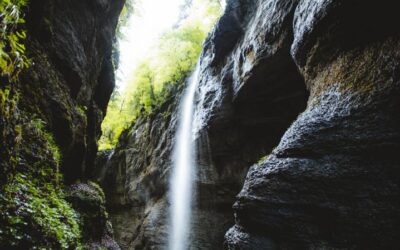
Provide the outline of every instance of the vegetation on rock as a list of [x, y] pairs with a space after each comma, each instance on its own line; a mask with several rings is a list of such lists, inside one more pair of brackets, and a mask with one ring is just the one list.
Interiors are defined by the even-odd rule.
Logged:
[[26, 32], [21, 29], [21, 25], [25, 23], [22, 9], [27, 5], [27, 0], [2, 0], [0, 3], [0, 66], [2, 77], [6, 76], [14, 80], [17, 79], [18, 73], [24, 68], [28, 66], [29, 61], [25, 55], [25, 47], [22, 43], [26, 36]]
[[31, 64], [25, 53], [24, 39], [27, 33], [23, 30], [24, 20], [24, 10], [28, 2], [24, 0], [1, 0], [0, 5], [0, 75], [1, 79], [0, 92], [0, 138], [2, 142], [0, 146], [0, 169], [1, 173], [0, 184], [0, 249], [82, 249], [81, 240], [80, 219], [78, 214], [65, 199], [64, 187], [62, 181], [62, 176], [59, 172], [59, 166], [61, 159], [61, 153], [44, 121], [31, 114], [20, 109], [19, 104], [20, 94], [15, 85], [19, 80], [19, 73]]
[[6, 178], [0, 190], [0, 249], [38, 249], [42, 248], [65, 249], [77, 249], [81, 248], [80, 240], [81, 236], [79, 216], [65, 199], [61, 175], [58, 170], [60, 155], [58, 148], [51, 135], [46, 131], [44, 122], [36, 118], [32, 118], [22, 112], [20, 119], [20, 129], [16, 129], [20, 134], [17, 147], [13, 147], [15, 159], [12, 166], [5, 169]]
[[4, 188], [0, 197], [0, 202], [1, 220], [3, 229], [0, 233], [1, 242], [0, 246], [9, 248], [14, 247], [18, 248], [33, 249], [46, 248], [69, 249], [71, 248], [80, 249], [80, 230], [78, 216], [68, 203], [64, 199], [64, 193], [58, 186], [47, 183], [43, 185], [40, 181], [40, 178], [36, 178], [31, 175], [25, 175], [18, 173]]
[[109, 227], [108, 216], [105, 206], [105, 196], [103, 190], [96, 183], [90, 182], [87, 184], [82, 183], [78, 184], [75, 184], [70, 187], [67, 195], [67, 199], [78, 212], [80, 216], [82, 229], [82, 234], [84, 242], [100, 242], [103, 237], [112, 235], [112, 230], [110, 226]]

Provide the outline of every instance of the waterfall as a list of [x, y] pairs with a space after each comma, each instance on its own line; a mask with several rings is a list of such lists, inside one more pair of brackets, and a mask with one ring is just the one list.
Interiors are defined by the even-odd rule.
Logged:
[[194, 108], [194, 99], [199, 76], [199, 65], [197, 65], [195, 70], [191, 77], [187, 88], [181, 100], [178, 121], [178, 129], [176, 133], [174, 150], [172, 158], [173, 164], [172, 174], [170, 182], [171, 226], [171, 233], [169, 239], [169, 250], [183, 250], [187, 249], [188, 239], [190, 230], [191, 208], [193, 189], [192, 184], [195, 171], [195, 162], [194, 157], [195, 153], [194, 140], [194, 135], [192, 127]]

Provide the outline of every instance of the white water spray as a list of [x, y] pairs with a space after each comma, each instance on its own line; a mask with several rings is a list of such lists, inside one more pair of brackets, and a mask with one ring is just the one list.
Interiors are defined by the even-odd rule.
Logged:
[[195, 153], [193, 128], [194, 99], [199, 77], [199, 66], [197, 66], [191, 78], [180, 104], [180, 108], [178, 128], [176, 135], [176, 139], [173, 156], [173, 165], [172, 176], [170, 184], [171, 196], [170, 195], [171, 209], [171, 228], [172, 228], [169, 240], [169, 250], [183, 250], [187, 249], [188, 239], [190, 230], [191, 208], [193, 189], [192, 184], [195, 172], [195, 162], [194, 157]]

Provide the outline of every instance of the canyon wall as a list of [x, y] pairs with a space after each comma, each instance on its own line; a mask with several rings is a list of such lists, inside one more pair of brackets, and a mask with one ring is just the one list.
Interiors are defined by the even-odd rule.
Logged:
[[80, 1], [76, 0], [66, 1], [42, 1], [32, 0], [29, 5], [26, 22], [28, 36], [27, 45], [27, 55], [33, 63], [21, 77], [20, 91], [23, 97], [21, 105], [30, 112], [34, 113], [46, 122], [48, 127], [54, 134], [56, 142], [60, 147], [63, 156], [62, 169], [66, 178], [69, 182], [90, 177], [97, 151], [97, 142], [101, 132], [100, 125], [104, 117], [108, 102], [114, 87], [114, 68], [112, 60], [112, 51], [119, 14], [124, 4], [123, 0], [114, 1], [100, 0]]
[[[295, 1], [293, 23], [293, 40], [290, 51], [310, 93], [307, 108], [291, 126], [266, 160], [251, 167], [247, 175], [245, 183], [234, 205], [236, 225], [227, 232], [225, 246], [229, 249], [291, 249], [296, 248], [317, 249], [394, 249], [399, 243], [399, 169], [400, 161], [396, 155], [400, 148], [400, 120], [397, 114], [400, 110], [399, 47], [399, 18], [394, 9], [394, 1], [385, 1], [378, 3], [371, 1], [337, 1]], [[271, 10], [282, 13], [277, 1], [268, 1], [275, 6]]]
[[[395, 156], [400, 149], [399, 46], [399, 17], [395, 12], [395, 1], [327, 0], [319, 1], [297, 0], [230, 0], [223, 15], [206, 41], [200, 61], [200, 80], [196, 95], [195, 125], [197, 153], [196, 196], [194, 205], [190, 249], [276, 249], [393, 249], [399, 242], [399, 158]], [[112, 220], [116, 228], [117, 240], [124, 249], [163, 249], [168, 240], [168, 182], [171, 165], [170, 158], [174, 137], [181, 88], [157, 115], [140, 119], [123, 134], [115, 151], [97, 166], [97, 176], [105, 189]]]
[[105, 208], [105, 199], [101, 189], [94, 183], [84, 183], [91, 177], [97, 152], [97, 141], [101, 133], [100, 125], [105, 115], [106, 108], [114, 86], [114, 68], [112, 60], [112, 53], [118, 19], [124, 4], [124, 0], [31, 0], [23, 10], [25, 22], [21, 23], [21, 28], [26, 30], [27, 37], [24, 41], [29, 67], [23, 70], [16, 81], [12, 82], [2, 77], [0, 86], [1, 98], [0, 128], [3, 141], [1, 146], [0, 215], [0, 249], [75, 249], [84, 246], [91, 250], [101, 247], [109, 249], [120, 249], [112, 238], [112, 231]]
[[[168, 228], [167, 218], [168, 210], [166, 193], [168, 188], [169, 172], [171, 165], [170, 157], [173, 146], [175, 128], [177, 123], [176, 108], [179, 102], [180, 93], [165, 102], [162, 108], [149, 117], [139, 118], [132, 127], [122, 133], [117, 146], [115, 150], [102, 152], [97, 159], [95, 178], [103, 186], [107, 199], [107, 206], [115, 231], [115, 237], [123, 249], [145, 249], [154, 248], [159, 249], [167, 246]], [[182, 87], [175, 90], [177, 94], [182, 92]]]

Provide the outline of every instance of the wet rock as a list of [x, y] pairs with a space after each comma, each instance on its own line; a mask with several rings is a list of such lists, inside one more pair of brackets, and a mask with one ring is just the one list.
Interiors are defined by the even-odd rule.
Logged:
[[83, 1], [46, 1], [32, 0], [29, 6], [29, 11], [26, 18], [28, 38], [26, 42], [28, 56], [32, 61], [32, 66], [21, 77], [21, 82], [18, 87], [21, 93], [21, 104], [27, 112], [36, 114], [45, 121], [54, 134], [57, 143], [60, 147], [63, 155], [62, 169], [68, 182], [88, 177], [92, 170], [97, 151], [97, 141], [101, 132], [100, 125], [105, 113], [106, 107], [114, 86], [114, 68], [111, 61], [113, 40], [118, 18], [124, 2], [123, 0], [113, 1], [99, 0]]
[[[0, 149], [0, 166], [2, 173], [0, 180], [1, 195], [1, 249], [75, 249], [81, 246], [81, 232], [78, 218], [64, 196], [64, 184], [78, 183], [91, 177], [97, 150], [97, 141], [100, 135], [100, 127], [114, 84], [114, 69], [111, 60], [115, 29], [124, 1], [104, 0], [73, 1], [50, 0], [30, 0], [26, 9], [25, 23], [21, 24], [26, 31], [27, 37], [24, 41], [26, 49], [26, 55], [31, 62], [28, 69], [24, 69], [15, 83], [10, 84], [2, 78], [0, 93], [1, 111], [0, 128], [3, 140]], [[99, 190], [90, 185], [81, 184], [73, 187], [69, 198], [81, 215], [84, 222], [83, 244], [96, 242], [92, 248], [120, 249], [112, 238], [111, 228], [107, 221], [104, 198]], [[20, 193], [9, 193], [14, 190]]]
[[[231, 1], [237, 8], [228, 8], [208, 40], [216, 45], [204, 48], [201, 60], [201, 75], [197, 97], [195, 129], [198, 134], [197, 144], [198, 152], [197, 195], [197, 206], [195, 210], [192, 244], [196, 247], [208, 249], [221, 249], [224, 235], [233, 221], [231, 205], [244, 180], [248, 167], [270, 152], [277, 143], [290, 124], [305, 107], [308, 94], [303, 81], [290, 54], [290, 48], [293, 40], [291, 24], [297, 1], [242, 1], [238, 3]], [[219, 26], [224, 25], [225, 19], [232, 15], [241, 17], [236, 19], [243, 31], [230, 52], [216, 64], [215, 49], [221, 44]], [[238, 7], [241, 11], [240, 15], [236, 14]], [[214, 225], [211, 229], [205, 225]]]
[[[224, 245], [228, 249], [391, 249], [398, 245], [399, 213], [398, 160], [395, 155], [400, 150], [399, 90], [399, 28], [393, 0], [378, 5], [372, 1], [347, 1], [335, 0], [313, 1], [299, 0], [237, 1], [233, 0], [228, 2], [226, 11], [205, 43], [201, 58], [199, 87], [196, 93], [195, 125], [197, 153], [197, 167], [190, 249], [221, 249]], [[168, 178], [176, 119], [177, 101], [166, 104], [169, 116], [158, 115], [141, 119], [123, 135], [109, 165], [103, 182], [119, 242], [127, 249], [163, 249], [168, 240]]]
[[72, 185], [69, 189], [66, 199], [70, 202], [75, 210], [79, 213], [82, 224], [83, 239], [89, 249], [98, 249], [103, 248], [111, 250], [116, 250], [120, 249], [118, 245], [113, 238], [113, 230], [106, 211], [105, 202], [105, 196], [102, 189], [96, 184], [90, 181], [88, 184], [81, 183]]
[[[234, 222], [232, 206], [234, 199], [242, 184], [249, 166], [256, 162], [276, 145], [286, 129], [306, 105], [307, 93], [304, 83], [290, 55], [290, 47], [293, 40], [289, 24], [292, 20], [296, 1], [270, 1], [266, 2], [248, 1], [231, 1], [217, 26], [205, 43], [201, 61], [201, 71], [199, 87], [196, 94], [196, 119], [194, 123], [197, 135], [197, 166], [195, 184], [195, 195], [190, 237], [190, 249], [221, 249], [225, 233]], [[130, 249], [134, 247], [148, 249], [165, 247], [168, 241], [168, 185], [171, 153], [175, 133], [177, 105], [176, 101], [169, 105], [168, 109], [172, 116], [166, 120], [161, 114], [145, 119], [140, 119], [123, 135], [113, 156], [110, 161], [103, 186], [111, 208], [110, 212], [119, 242], [123, 248]], [[283, 13], [273, 12], [277, 8], [286, 9]], [[174, 99], [179, 101], [180, 91]]]
[[[398, 245], [399, 216], [398, 209], [399, 199], [396, 195], [399, 191], [398, 167], [400, 162], [396, 154], [400, 148], [400, 119], [395, 115], [400, 110], [399, 93], [399, 31], [392, 21], [399, 18], [393, 15], [390, 4], [377, 6], [370, 1], [322, 1], [318, 2], [300, 1], [294, 16], [294, 40], [291, 51], [304, 77], [311, 94], [306, 111], [302, 113], [285, 134], [277, 147], [265, 161], [252, 167], [249, 171], [244, 185], [234, 205], [236, 225], [227, 232], [225, 245], [229, 249], [291, 249], [295, 248], [316, 249], [391, 249]], [[383, 18], [370, 19], [371, 13]], [[263, 245], [266, 240], [273, 246]], [[354, 14], [357, 9], [360, 15]]]
[[114, 150], [101, 150], [103, 151], [99, 151], [96, 157], [95, 166], [93, 170], [92, 178], [98, 183], [103, 183], [103, 182], [106, 177], [107, 169], [111, 167], [110, 165], [111, 161], [110, 160], [111, 158], [114, 154]]
[[[132, 126], [121, 135], [119, 142], [111, 157], [106, 161], [102, 161], [99, 155], [97, 169], [103, 169], [105, 175], [100, 179], [107, 198], [107, 207], [110, 213], [110, 217], [115, 229], [115, 236], [122, 249], [161, 249], [166, 247], [168, 236], [168, 205], [166, 193], [168, 188], [169, 173], [171, 162], [170, 156], [172, 151], [176, 122], [175, 108], [178, 104], [179, 98], [172, 96], [161, 109], [152, 116], [139, 118]], [[176, 89], [177, 97], [183, 89]]]

